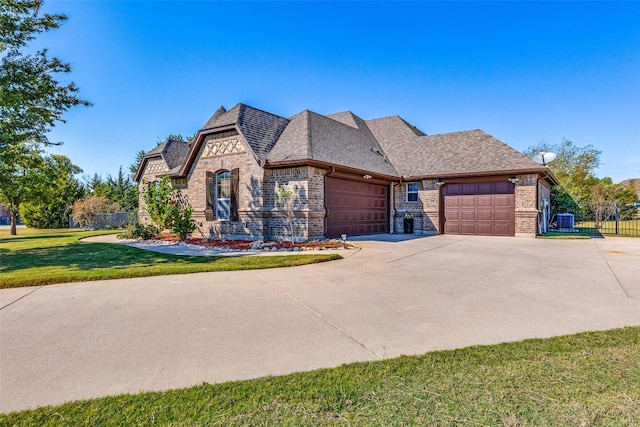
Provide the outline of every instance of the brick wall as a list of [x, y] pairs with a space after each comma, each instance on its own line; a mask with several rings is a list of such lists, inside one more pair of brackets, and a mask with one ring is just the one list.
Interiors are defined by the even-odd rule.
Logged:
[[[247, 144], [243, 137], [233, 130], [212, 135], [207, 137], [203, 143], [188, 177], [187, 193], [190, 203], [193, 208], [193, 218], [198, 226], [195, 235], [202, 235], [206, 237], [223, 237], [231, 239], [265, 239], [265, 222], [262, 214], [263, 196], [263, 170], [247, 148]], [[207, 192], [206, 177], [208, 172], [216, 173], [223, 170], [231, 170], [236, 168], [239, 170], [238, 207], [238, 221], [229, 221], [223, 220], [207, 221], [205, 215]]]
[[537, 196], [538, 174], [517, 175], [518, 181], [515, 185], [515, 233], [516, 237], [535, 237], [537, 231], [538, 221]]
[[[408, 214], [413, 215], [414, 219], [414, 234], [437, 234], [439, 231], [440, 215], [439, 211], [440, 207], [440, 188], [435, 184], [436, 180], [421, 180], [423, 181], [405, 182], [393, 186], [393, 205], [391, 210], [393, 221], [393, 231], [399, 233], [403, 232], [404, 215]], [[418, 184], [418, 201], [407, 201], [408, 183]]]
[[[267, 234], [272, 238], [291, 238], [290, 220], [293, 222], [293, 240], [301, 241], [324, 238], [324, 219], [326, 215], [324, 204], [324, 180], [325, 170], [306, 166], [304, 167], [274, 169], [264, 171], [264, 206]], [[289, 211], [284, 203], [277, 203], [276, 194], [279, 188], [294, 191], [295, 195], [292, 202], [293, 212]]]

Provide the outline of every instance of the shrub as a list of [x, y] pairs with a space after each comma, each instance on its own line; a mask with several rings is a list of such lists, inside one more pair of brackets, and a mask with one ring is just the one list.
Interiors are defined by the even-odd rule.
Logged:
[[113, 212], [117, 210], [117, 206], [106, 198], [99, 196], [89, 196], [74, 202], [72, 209], [72, 218], [74, 222], [85, 228], [91, 228], [95, 227], [96, 215]]
[[147, 206], [147, 210], [152, 221], [161, 227], [171, 229], [172, 233], [184, 240], [188, 234], [192, 232], [196, 229], [196, 225], [192, 218], [192, 208], [188, 203], [186, 196], [181, 193], [179, 189], [171, 188], [169, 176], [165, 176], [160, 181], [150, 184], [144, 192], [143, 197]]
[[155, 226], [151, 225], [142, 225], [136, 221], [129, 223], [129, 224], [122, 233], [118, 235], [119, 238], [126, 239], [138, 239], [138, 238], [146, 240], [154, 238], [159, 234], [158, 230]]

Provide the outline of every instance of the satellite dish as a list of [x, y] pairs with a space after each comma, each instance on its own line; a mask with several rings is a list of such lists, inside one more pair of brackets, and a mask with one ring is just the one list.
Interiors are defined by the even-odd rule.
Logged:
[[539, 153], [534, 155], [532, 158], [536, 163], [541, 164], [545, 166], [549, 163], [556, 159], [557, 155], [555, 153], [551, 152], [541, 152]]

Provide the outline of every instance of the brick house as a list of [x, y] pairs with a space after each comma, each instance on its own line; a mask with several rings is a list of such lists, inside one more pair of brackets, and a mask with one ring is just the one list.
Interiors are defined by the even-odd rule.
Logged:
[[[228, 111], [221, 106], [189, 143], [170, 140], [163, 142], [144, 156], [135, 179], [142, 186], [169, 174], [174, 185], [188, 196], [198, 228], [196, 234], [224, 236], [228, 238], [267, 239], [289, 236], [292, 224], [296, 240], [384, 233], [401, 233], [404, 215], [414, 216], [414, 233], [522, 236], [535, 236], [540, 228], [541, 211], [549, 205], [550, 187], [556, 181], [546, 166], [539, 165], [499, 140], [479, 130], [433, 135], [427, 135], [398, 116], [364, 120], [350, 112], [322, 115], [306, 110], [286, 118], [239, 103]], [[288, 210], [275, 198], [279, 189], [293, 190], [295, 195]], [[142, 222], [149, 219], [141, 199], [139, 213]]]

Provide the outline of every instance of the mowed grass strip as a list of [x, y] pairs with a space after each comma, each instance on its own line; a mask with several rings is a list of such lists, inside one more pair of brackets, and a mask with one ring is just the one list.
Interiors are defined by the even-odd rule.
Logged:
[[0, 425], [23, 426], [225, 426], [234, 425], [335, 426], [403, 425], [430, 426], [637, 426], [640, 420], [640, 326], [608, 331], [584, 333], [570, 336], [434, 352], [419, 356], [407, 356], [375, 362], [357, 363], [330, 369], [238, 382], [199, 386], [171, 391], [124, 395], [75, 402], [0, 416]]
[[224, 257], [179, 256], [158, 253], [117, 244], [80, 242], [82, 238], [108, 233], [103, 231], [45, 230], [20, 229], [17, 236], [8, 236], [8, 230], [0, 230], [0, 288], [35, 286], [71, 282], [204, 272], [258, 269], [295, 266], [340, 259], [338, 254], [305, 255]]

